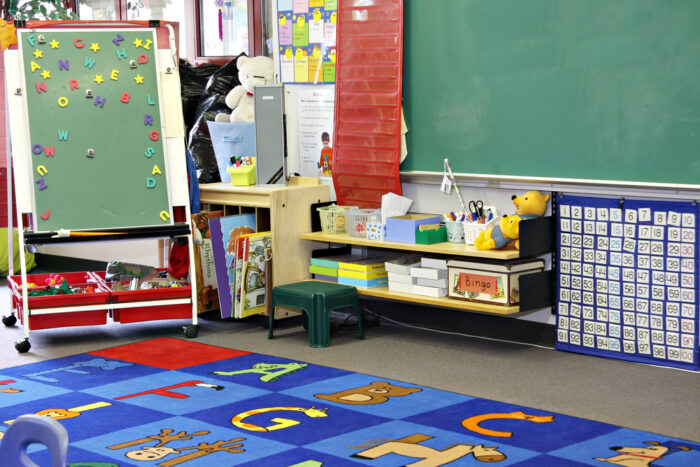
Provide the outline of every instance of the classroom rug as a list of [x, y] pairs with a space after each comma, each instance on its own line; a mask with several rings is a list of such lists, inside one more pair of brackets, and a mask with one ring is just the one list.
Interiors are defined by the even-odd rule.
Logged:
[[[136, 343], [0, 370], [0, 431], [4, 432], [14, 419], [26, 413], [40, 413], [58, 419], [69, 432], [68, 462], [71, 467], [156, 466], [306, 466], [426, 466], [495, 464], [505, 466], [582, 466], [586, 465], [661, 466], [700, 466], [700, 444], [546, 411], [463, 395], [400, 381], [261, 354], [224, 348], [176, 338], [157, 338]], [[30, 457], [40, 466], [51, 465], [49, 451], [41, 445], [31, 444]]]

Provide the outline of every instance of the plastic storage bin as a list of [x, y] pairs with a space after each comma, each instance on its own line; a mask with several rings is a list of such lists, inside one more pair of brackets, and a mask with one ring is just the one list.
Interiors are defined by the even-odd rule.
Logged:
[[334, 204], [317, 208], [323, 233], [330, 234], [342, 234], [347, 233], [347, 213], [358, 208], [354, 206], [341, 206]]
[[231, 176], [231, 182], [233, 186], [245, 186], [257, 184], [256, 175], [256, 157], [250, 157], [252, 163], [249, 165], [241, 165], [237, 167], [234, 165], [229, 165], [228, 169], [227, 169]]
[[349, 235], [356, 237], [365, 238], [367, 237], [367, 229], [368, 223], [381, 221], [381, 210], [377, 209], [358, 209], [347, 212], [347, 222]]
[[[110, 294], [90, 272], [75, 272], [71, 273], [27, 275], [28, 284], [36, 284], [36, 287], [29, 287], [28, 292], [43, 290], [54, 277], [60, 276], [73, 288], [87, 289], [91, 287], [93, 291], [78, 293], [52, 295], [28, 296], [28, 305], [30, 310], [28, 328], [33, 330], [75, 326], [106, 324], [108, 303]], [[17, 313], [20, 322], [24, 324], [22, 292], [22, 276], [18, 275], [8, 276], [8, 284], [11, 289], [12, 304]], [[88, 305], [100, 305], [104, 303], [104, 309], [82, 311], [62, 312], [58, 310], [54, 313], [31, 314], [31, 310], [35, 310]]]

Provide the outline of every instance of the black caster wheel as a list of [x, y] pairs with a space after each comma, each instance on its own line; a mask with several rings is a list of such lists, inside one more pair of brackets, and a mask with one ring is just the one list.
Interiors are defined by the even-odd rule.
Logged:
[[190, 326], [183, 327], [185, 335], [188, 338], [193, 338], [197, 337], [198, 333], [198, 326], [194, 325]]
[[10, 327], [15, 325], [17, 321], [16, 315], [12, 314], [8, 316], [3, 316], [2, 321], [2, 323], [6, 326]]
[[15, 342], [15, 347], [18, 352], [21, 353], [26, 353], [31, 347], [31, 346], [28, 339], [23, 340], [25, 341], [20, 341], [16, 343]]

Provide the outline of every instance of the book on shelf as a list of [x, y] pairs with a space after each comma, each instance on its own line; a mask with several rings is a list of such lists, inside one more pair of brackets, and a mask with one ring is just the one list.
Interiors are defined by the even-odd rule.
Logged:
[[220, 308], [218, 292], [218, 285], [211, 239], [210, 219], [222, 217], [224, 213], [223, 209], [218, 211], [204, 211], [197, 213], [191, 215], [194, 247], [193, 249], [194, 255], [197, 290], [197, 296], [198, 312], [200, 313]]
[[338, 276], [338, 284], [351, 285], [357, 287], [365, 288], [378, 287], [385, 286], [389, 280], [385, 277], [381, 278], [369, 279], [358, 279], [347, 277]]
[[389, 280], [388, 283], [388, 287], [390, 291], [406, 293], [412, 293], [412, 284], [409, 283], [397, 282]]
[[423, 255], [421, 258], [421, 267], [426, 268], [443, 269], [447, 269], [447, 258], [433, 255]]
[[309, 272], [313, 274], [326, 276], [337, 277], [338, 275], [338, 269], [336, 268], [322, 266], [311, 264], [309, 267]]
[[387, 272], [397, 273], [402, 274], [410, 274], [410, 268], [412, 267], [419, 266], [421, 262], [421, 254], [409, 254], [390, 259], [385, 262], [385, 268]]
[[362, 258], [357, 260], [347, 261], [340, 261], [338, 265], [338, 269], [342, 269], [362, 272], [385, 271], [385, 258], [376, 257], [378, 258]]
[[343, 254], [345, 255], [340, 255], [321, 257], [313, 257], [309, 260], [311, 265], [338, 269], [340, 262], [352, 262], [352, 261], [365, 259], [365, 257], [357, 255]]
[[420, 267], [412, 267], [410, 270], [410, 275], [417, 278], [436, 279], [447, 279], [447, 269], [439, 269]]
[[410, 284], [414, 283], [416, 279], [409, 274], [405, 274], [393, 272], [388, 272], [387, 277], [390, 282], [395, 282], [399, 283]]
[[415, 278], [415, 284], [422, 286], [434, 287], [447, 288], [448, 282], [448, 278], [440, 279], [429, 279], [421, 277], [417, 277], [419, 278]]
[[313, 273], [312, 278], [318, 280], [322, 280], [330, 282], [338, 282], [338, 276], [328, 276], [320, 274], [314, 274]]
[[236, 247], [235, 243], [239, 236], [243, 234], [255, 232], [256, 218], [254, 213], [243, 214], [209, 219], [212, 249], [216, 273], [219, 305], [222, 318], [233, 318], [233, 291], [235, 287], [235, 271]]
[[237, 318], [243, 318], [266, 311], [267, 293], [267, 271], [270, 258], [272, 235], [270, 231], [241, 235], [245, 241], [243, 255], [243, 264], [241, 270], [241, 306]]
[[366, 272], [358, 271], [343, 269], [338, 269], [336, 274], [340, 277], [345, 277], [369, 280], [367, 279], [383, 278], [387, 278], [387, 272], [383, 270], [379, 270]]
[[427, 296], [434, 297], [445, 297], [447, 294], [447, 288], [436, 287], [424, 286], [413, 284], [411, 290], [413, 291], [410, 293]]

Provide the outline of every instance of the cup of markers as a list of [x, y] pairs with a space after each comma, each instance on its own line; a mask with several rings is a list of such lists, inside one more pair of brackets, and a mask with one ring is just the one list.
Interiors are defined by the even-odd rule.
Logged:
[[228, 171], [231, 175], [231, 182], [233, 186], [252, 185], [256, 183], [256, 174], [255, 157], [251, 156], [232, 156], [229, 161], [228, 167]]
[[466, 215], [462, 212], [455, 213], [454, 211], [449, 213], [443, 214], [443, 218], [446, 228], [448, 242], [459, 243], [464, 243], [465, 239], [464, 222]]

